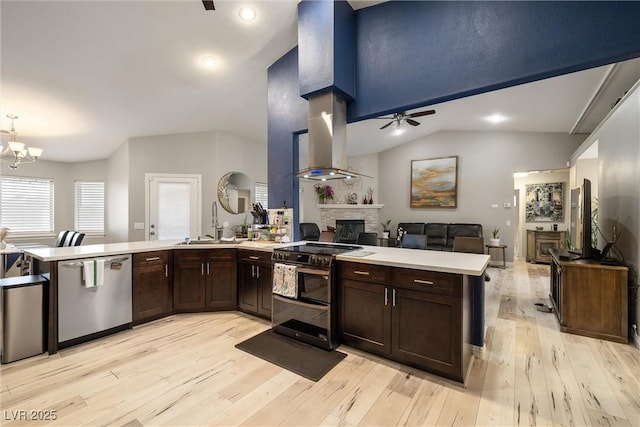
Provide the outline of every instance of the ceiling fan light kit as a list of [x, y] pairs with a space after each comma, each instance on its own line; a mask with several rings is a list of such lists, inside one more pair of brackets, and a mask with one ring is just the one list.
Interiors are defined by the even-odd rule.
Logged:
[[33, 147], [28, 147], [23, 143], [16, 140], [17, 132], [15, 131], [14, 120], [18, 119], [17, 115], [8, 114], [7, 116], [11, 121], [11, 129], [8, 131], [2, 131], [2, 133], [9, 134], [9, 139], [6, 149], [0, 144], [0, 162], [8, 164], [9, 168], [14, 170], [18, 168], [20, 164], [34, 162], [41, 156], [43, 151], [41, 148]]

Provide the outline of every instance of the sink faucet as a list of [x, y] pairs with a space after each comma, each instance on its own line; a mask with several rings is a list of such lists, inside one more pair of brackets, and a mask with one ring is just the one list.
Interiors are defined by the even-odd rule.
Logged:
[[212, 220], [213, 236], [214, 240], [218, 240], [221, 238], [222, 232], [222, 227], [220, 227], [218, 220], [217, 205], [216, 201], [213, 201], [212, 206]]

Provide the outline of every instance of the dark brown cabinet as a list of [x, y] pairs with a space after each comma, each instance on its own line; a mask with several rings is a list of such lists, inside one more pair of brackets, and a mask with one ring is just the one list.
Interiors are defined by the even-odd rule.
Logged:
[[271, 252], [238, 249], [238, 307], [241, 311], [267, 318], [271, 318], [272, 296], [272, 277]]
[[236, 276], [235, 249], [214, 249], [206, 250], [187, 249], [174, 252], [174, 281], [173, 285], [174, 291], [173, 298], [175, 311], [200, 311], [205, 309], [216, 310], [233, 310], [236, 306]]
[[471, 324], [469, 304], [464, 302], [465, 289], [469, 291], [467, 279], [462, 275], [344, 262], [340, 262], [338, 269], [340, 300], [339, 333], [344, 343], [404, 363], [441, 374], [463, 382], [471, 358], [470, 345], [465, 345], [464, 340], [469, 338]]
[[162, 317], [171, 313], [173, 309], [172, 303], [173, 291], [171, 281], [172, 267], [172, 251], [156, 251], [152, 252], [138, 253], [133, 255], [133, 278], [132, 283], [133, 323], [137, 324]]
[[558, 252], [552, 251], [552, 258], [550, 284], [550, 296], [562, 332], [572, 333], [602, 339], [623, 343], [628, 343], [628, 268], [624, 266], [604, 265], [595, 260], [560, 260]]

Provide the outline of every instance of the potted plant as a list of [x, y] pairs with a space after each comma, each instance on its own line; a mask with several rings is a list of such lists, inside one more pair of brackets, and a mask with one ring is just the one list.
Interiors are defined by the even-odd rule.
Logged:
[[381, 225], [383, 229], [383, 233], [382, 237], [386, 239], [388, 239], [390, 234], [389, 225], [390, 227], [391, 220], [389, 219], [384, 222], [379, 224]]
[[499, 235], [500, 231], [499, 228], [494, 228], [493, 232], [492, 230], [492, 234], [493, 238], [490, 239], [490, 244], [494, 246], [496, 246], [500, 245], [500, 240]]

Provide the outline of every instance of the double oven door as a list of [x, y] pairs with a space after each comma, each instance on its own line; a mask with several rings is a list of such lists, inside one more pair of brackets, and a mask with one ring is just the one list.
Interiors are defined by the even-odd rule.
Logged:
[[334, 348], [335, 320], [332, 307], [333, 283], [333, 273], [331, 268], [317, 267], [302, 265], [297, 265], [297, 282], [298, 286], [297, 298], [289, 298], [274, 294], [273, 299], [272, 324], [273, 329], [277, 332], [308, 343], [329, 350]]

